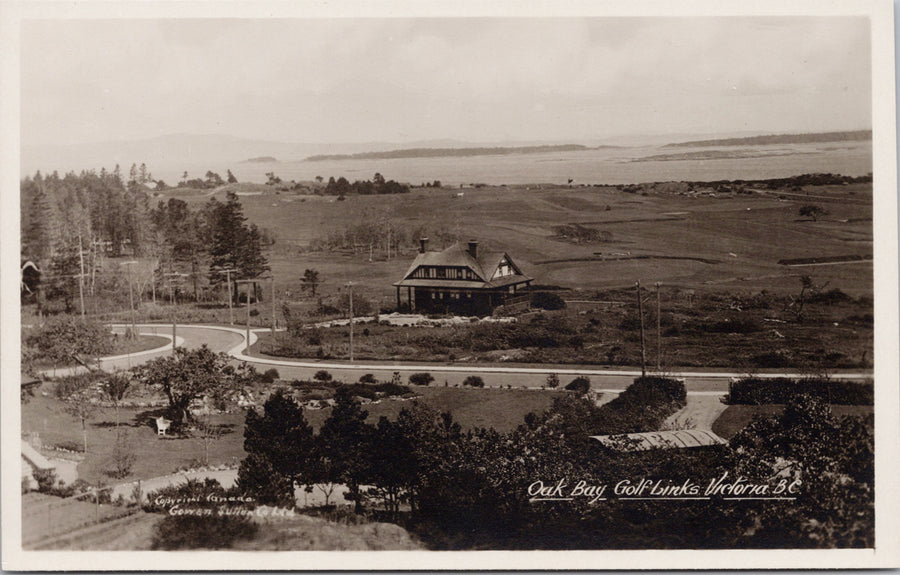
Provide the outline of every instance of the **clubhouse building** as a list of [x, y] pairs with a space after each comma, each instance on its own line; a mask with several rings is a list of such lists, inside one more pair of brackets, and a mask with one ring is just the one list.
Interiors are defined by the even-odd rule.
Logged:
[[490, 315], [497, 306], [527, 301], [527, 296], [521, 293], [534, 279], [525, 275], [506, 252], [479, 250], [477, 241], [469, 241], [466, 246], [458, 243], [442, 251], [428, 251], [428, 238], [422, 238], [419, 253], [402, 279], [394, 284], [397, 289], [397, 306], [401, 308], [404, 292], [409, 310], [419, 313], [449, 313], [461, 315]]

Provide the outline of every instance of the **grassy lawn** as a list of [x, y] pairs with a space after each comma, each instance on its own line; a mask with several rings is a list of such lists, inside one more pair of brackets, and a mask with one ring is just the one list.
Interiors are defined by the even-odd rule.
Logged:
[[[775, 404], [767, 405], [729, 405], [713, 424], [712, 431], [727, 440], [731, 438], [750, 423], [757, 417], [765, 418], [779, 414], [783, 411], [785, 405]], [[836, 418], [840, 419], [846, 416], [864, 417], [874, 412], [874, 408], [870, 406], [836, 405], [831, 406], [832, 413]]]
[[[202, 465], [205, 461], [204, 441], [197, 437], [158, 437], [153, 420], [164, 411], [158, 408], [119, 408], [119, 431], [127, 435], [126, 444], [136, 456], [131, 475], [124, 479], [113, 479], [106, 473], [114, 468], [113, 455], [117, 435], [115, 409], [99, 407], [87, 423], [88, 451], [78, 466], [79, 477], [91, 482], [101, 480], [109, 484], [150, 478], [171, 473], [181, 468]], [[522, 423], [527, 412], [543, 412], [551, 405], [553, 398], [565, 392], [521, 390], [415, 387], [420, 400], [441, 412], [450, 411], [463, 428], [493, 427], [502, 432], [510, 431]], [[44, 397], [39, 390], [22, 408], [22, 433], [38, 433], [45, 447], [61, 446], [80, 446], [83, 440], [81, 422], [65, 412], [63, 403], [50, 395]], [[209, 465], [235, 464], [244, 458], [243, 443], [244, 411], [237, 410], [231, 413], [211, 415], [211, 423], [219, 425], [224, 432], [221, 438], [210, 445]], [[363, 406], [369, 413], [367, 422], [374, 423], [382, 416], [394, 419], [403, 408], [411, 407], [411, 401], [383, 400]], [[317, 430], [330, 414], [331, 408], [304, 411], [308, 420]], [[80, 459], [81, 455], [50, 451], [47, 455]], [[49, 390], [50, 384], [44, 384], [42, 390]]]

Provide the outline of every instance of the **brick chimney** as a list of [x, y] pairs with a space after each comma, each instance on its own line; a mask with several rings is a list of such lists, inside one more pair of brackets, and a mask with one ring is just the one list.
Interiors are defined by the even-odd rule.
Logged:
[[468, 252], [473, 258], [477, 259], [477, 255], [478, 243], [476, 240], [470, 240], [468, 243]]
[[427, 251], [428, 239], [427, 237], [423, 238], [420, 238], [420, 244], [419, 253], [423, 253], [423, 254]]

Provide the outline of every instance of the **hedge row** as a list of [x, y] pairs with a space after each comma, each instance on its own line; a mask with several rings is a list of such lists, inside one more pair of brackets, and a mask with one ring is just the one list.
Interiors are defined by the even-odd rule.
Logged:
[[784, 404], [801, 394], [808, 394], [831, 404], [846, 405], [874, 405], [874, 387], [872, 383], [841, 380], [820, 379], [762, 378], [748, 377], [732, 382], [725, 403], [751, 405], [774, 404]]
[[611, 401], [600, 408], [597, 434], [617, 434], [653, 431], [658, 430], [667, 417], [685, 405], [686, 401], [686, 390], [681, 380], [656, 376], [645, 376], [634, 380], [633, 384]]

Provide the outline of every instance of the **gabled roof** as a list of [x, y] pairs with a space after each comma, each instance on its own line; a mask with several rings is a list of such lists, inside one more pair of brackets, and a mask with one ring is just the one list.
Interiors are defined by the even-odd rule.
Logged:
[[727, 442], [712, 431], [697, 429], [687, 430], [663, 431], [597, 436], [591, 436], [606, 447], [615, 451], [629, 452], [634, 451], [644, 451], [654, 449], [667, 449], [690, 448], [724, 444]]
[[[450, 285], [475, 288], [498, 287], [531, 280], [532, 278], [524, 276], [506, 252], [477, 249], [477, 258], [472, 256], [464, 245], [460, 243], [455, 244], [441, 251], [428, 251], [418, 254], [405, 274], [403, 280], [394, 284], [415, 287], [444, 287]], [[452, 267], [465, 267], [471, 269], [480, 280], [470, 281], [431, 279], [418, 279], [409, 277], [421, 266]], [[505, 257], [518, 274], [514, 276], [507, 276], [491, 281], [492, 276]]]

